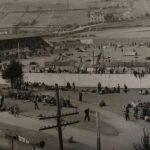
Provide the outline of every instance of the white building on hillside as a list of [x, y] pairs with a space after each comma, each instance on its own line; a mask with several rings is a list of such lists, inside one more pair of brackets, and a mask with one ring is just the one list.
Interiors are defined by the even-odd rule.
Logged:
[[97, 23], [103, 23], [105, 21], [104, 17], [104, 13], [100, 10], [102, 9], [94, 9], [90, 11], [89, 16], [89, 23], [94, 23], [92, 24]]

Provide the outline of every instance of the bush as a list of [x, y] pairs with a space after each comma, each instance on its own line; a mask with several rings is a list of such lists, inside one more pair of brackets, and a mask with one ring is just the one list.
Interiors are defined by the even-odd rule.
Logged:
[[149, 132], [144, 129], [143, 132], [143, 138], [142, 136], [141, 141], [140, 145], [139, 143], [137, 144], [133, 144], [135, 150], [150, 150], [150, 141]]
[[100, 107], [105, 107], [106, 105], [105, 101], [102, 100], [99, 104]]

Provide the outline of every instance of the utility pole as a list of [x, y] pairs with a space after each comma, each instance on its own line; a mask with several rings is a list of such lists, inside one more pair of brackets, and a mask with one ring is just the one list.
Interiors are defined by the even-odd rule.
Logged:
[[93, 53], [93, 67], [94, 65], [94, 60], [95, 62], [94, 58], [95, 56], [94, 55], [94, 50]]
[[31, 147], [34, 149], [32, 150], [36, 150], [35, 146]]
[[14, 139], [12, 137], [11, 142], [11, 150], [14, 150]]
[[18, 41], [18, 62], [20, 59], [20, 46]]
[[67, 12], [69, 9], [69, 4], [70, 6], [69, 0], [67, 0]]
[[99, 112], [96, 112], [96, 116], [97, 124], [97, 150], [101, 150], [101, 143], [100, 130], [100, 117]]
[[46, 126], [40, 128], [39, 131], [51, 129], [57, 128], [58, 129], [59, 145], [59, 150], [63, 150], [63, 142], [62, 127], [65, 126], [72, 125], [80, 122], [78, 121], [80, 120], [70, 121], [62, 122], [62, 117], [73, 116], [73, 115], [77, 115], [80, 113], [76, 111], [75, 112], [65, 113], [61, 113], [61, 106], [62, 108], [61, 103], [59, 97], [59, 89], [58, 84], [55, 84], [56, 95], [57, 107], [57, 114], [52, 116], [47, 116], [41, 117], [38, 119], [43, 120], [56, 119], [57, 121], [56, 125]]
[[58, 84], [55, 84], [56, 93], [57, 105], [57, 120], [58, 130], [59, 142], [60, 150], [63, 150], [63, 139], [62, 134], [61, 121], [61, 106], [59, 96], [59, 89]]

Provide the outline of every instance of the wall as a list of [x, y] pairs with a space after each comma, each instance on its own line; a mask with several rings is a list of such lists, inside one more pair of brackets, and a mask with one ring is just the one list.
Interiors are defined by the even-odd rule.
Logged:
[[[145, 75], [145, 77], [140, 79], [135, 77], [131, 74], [69, 74], [65, 73], [60, 74], [50, 73], [25, 73], [24, 75], [24, 79], [25, 81], [34, 82], [43, 82], [48, 85], [53, 85], [56, 83], [57, 83], [61, 86], [65, 86], [67, 82], [71, 82], [69, 83], [75, 82], [76, 86], [83, 87], [97, 87], [98, 82], [101, 82], [102, 86], [106, 86], [113, 87], [117, 85], [119, 83], [122, 88], [125, 83], [129, 88], [150, 88], [150, 75]], [[0, 75], [0, 84], [8, 84], [8, 82], [6, 82]]]
[[[12, 146], [11, 139], [6, 138], [5, 136], [0, 134], [0, 150], [1, 148], [4, 149], [8, 150], [12, 149]], [[14, 145], [14, 150], [33, 150], [33, 147], [31, 145], [27, 144], [17, 141], [14, 140], [14, 144], [13, 147]], [[36, 150], [43, 150], [41, 148], [37, 148], [36, 146]]]
[[44, 83], [49, 85], [53, 85], [56, 83], [57, 83], [61, 86], [67, 85], [66, 84], [67, 82], [71, 82], [69, 83], [75, 82], [76, 86], [83, 87], [97, 87], [98, 82], [101, 82], [102, 86], [106, 86], [113, 87], [117, 85], [119, 83], [122, 88], [125, 83], [129, 88], [150, 88], [150, 75], [145, 75], [145, 77], [141, 79], [135, 77], [131, 74], [67, 74], [41, 73], [26, 73], [24, 76], [25, 81], [34, 82], [44, 82]]

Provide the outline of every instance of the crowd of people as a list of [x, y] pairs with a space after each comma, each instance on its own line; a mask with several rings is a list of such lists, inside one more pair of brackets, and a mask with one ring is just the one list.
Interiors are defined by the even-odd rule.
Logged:
[[142, 103], [142, 102], [138, 104], [140, 105], [138, 105], [141, 109], [141, 118], [145, 120], [146, 121], [150, 122], [150, 102], [144, 102]]
[[4, 103], [5, 97], [4, 99], [4, 95], [2, 91], [0, 91], [0, 112], [7, 111], [14, 115], [15, 117], [19, 117], [20, 110], [18, 104], [10, 105], [12, 106], [8, 106]]
[[[61, 73], [78, 74], [92, 74], [90, 73], [97, 74], [132, 74], [136, 77], [144, 77], [145, 74], [149, 74], [150, 72], [145, 70], [148, 70], [149, 68], [142, 67], [144, 68], [140, 71], [138, 71], [137, 67], [131, 67], [133, 66], [128, 67], [124, 67], [120, 65], [120, 67], [116, 66], [115, 68], [112, 64], [112, 66], [109, 65], [107, 68], [107, 66], [103, 66], [103, 68], [100, 64], [100, 66], [98, 66], [94, 68], [92, 68], [92, 72], [88, 67], [80, 67], [82, 68], [72, 66], [72, 69], [67, 69], [67, 67], [66, 65], [66, 69], [65, 69], [58, 67], [56, 69], [52, 69], [46, 68], [46, 70], [43, 70], [45, 69], [35, 72], [34, 70], [34, 73], [56, 73], [61, 74]], [[30, 73], [32, 73], [31, 71]]]
[[141, 100], [137, 100], [139, 101], [137, 103], [133, 102], [130, 104], [124, 106], [124, 114], [126, 120], [128, 120], [126, 121], [131, 120], [132, 115], [135, 119], [142, 119], [148, 122], [150, 122], [150, 102], [141, 102]]
[[21, 89], [22, 90], [27, 90], [27, 91], [31, 89], [36, 89], [43, 90], [41, 89], [46, 90], [53, 90], [54, 88], [54, 86], [50, 86], [45, 84], [46, 83], [41, 82], [43, 83], [39, 82], [24, 82], [23, 84], [22, 82]]
[[[32, 82], [34, 83], [28, 82], [26, 82], [22, 84], [21, 89], [18, 90], [13, 92], [10, 92], [8, 96], [11, 98], [13, 98], [23, 100], [29, 100], [33, 101], [36, 100], [40, 102], [40, 101], [44, 101], [49, 102], [54, 98], [49, 95], [45, 95], [33, 94], [34, 89], [38, 89], [38, 91], [41, 90], [39, 91], [51, 90], [55, 90], [55, 85], [46, 85], [45, 83], [37, 82]], [[66, 85], [67, 86], [60, 86], [59, 89], [63, 91], [70, 91], [79, 92], [80, 101], [82, 101], [82, 92], [89, 92], [102, 94], [119, 93], [121, 92], [121, 88], [119, 84], [117, 86], [111, 87], [105, 86], [103, 87], [100, 82], [97, 85], [97, 89], [84, 88], [80, 88], [76, 86], [75, 82], [69, 83], [71, 82], [67, 82]], [[126, 84], [124, 84], [123, 89], [124, 93], [127, 93], [129, 90]], [[38, 92], [36, 90], [34, 91]], [[53, 101], [52, 103], [54, 103]]]
[[142, 70], [141, 72], [139, 71], [134, 70], [133, 73], [133, 75], [137, 78], [144, 78], [145, 74], [145, 71]]
[[8, 107], [7, 111], [8, 109], [9, 113], [13, 114], [15, 117], [19, 117], [20, 111], [19, 107], [16, 103], [15, 105], [13, 105], [9, 107]]
[[[33, 102], [35, 111], [36, 110], [39, 110], [40, 108], [38, 103], [41, 102], [44, 104], [51, 106], [55, 106], [57, 105], [57, 101], [55, 96], [47, 95], [40, 93], [35, 93], [28, 89], [32, 89], [36, 88], [46, 90], [44, 89], [48, 89], [44, 87], [48, 87], [46, 84], [42, 83], [34, 83], [26, 82], [22, 85], [22, 89], [20, 90], [16, 90], [10, 93], [9, 96], [10, 98], [20, 100], [29, 101]], [[124, 107], [124, 115], [126, 120], [130, 120], [131, 118], [131, 114], [133, 115], [135, 119], [145, 119], [145, 121], [149, 121], [150, 123], [150, 104], [149, 102], [145, 102], [143, 103], [140, 101], [137, 102], [139, 103], [134, 103], [134, 102], [125, 106]], [[100, 82], [97, 84], [97, 88], [95, 91], [99, 94], [119, 93], [121, 92], [121, 89], [124, 93], [128, 93], [129, 90], [126, 84], [124, 84], [123, 89], [122, 89], [118, 83], [117, 86], [116, 86], [112, 88], [108, 87], [103, 87]], [[4, 104], [4, 95], [2, 94], [0, 94], [0, 111], [7, 110], [11, 113], [14, 114], [15, 117], [19, 116], [20, 109], [19, 108], [17, 104], [14, 105], [6, 108], [6, 107]], [[70, 91], [75, 91], [76, 94], [78, 94], [78, 101], [81, 102], [83, 101], [84, 97], [84, 90], [76, 87], [75, 82], [69, 83], [71, 82], [67, 82], [65, 89], [72, 90]], [[70, 97], [66, 98], [62, 97], [60, 97], [60, 99], [62, 107], [67, 107], [78, 108], [71, 104]], [[90, 121], [90, 111], [88, 107], [84, 112], [85, 114], [85, 118], [83, 119]], [[149, 92], [145, 89], [143, 89], [138, 93], [143, 94], [143, 92], [145, 96]], [[55, 86], [48, 86], [53, 90], [55, 90]], [[63, 87], [59, 88], [62, 89], [62, 88]]]
[[[55, 85], [48, 85], [43, 82], [26, 82], [22, 83], [20, 91], [21, 90], [28, 91], [36, 89], [41, 90], [46, 90], [44, 91], [51, 90], [55, 90]], [[62, 86], [58, 87], [63, 91], [68, 90], [76, 90], [76, 87], [75, 82], [72, 82], [72, 84], [69, 82], [67, 82], [66, 86]]]
[[[101, 94], [105, 94], [114, 93], [120, 93], [121, 89], [120, 85], [118, 84], [116, 87], [110, 88], [106, 86], [104, 87], [103, 88], [100, 82], [99, 82], [97, 87], [97, 91]], [[128, 92], [128, 88], [126, 84], [125, 83], [123, 89], [124, 93], [127, 93]]]
[[[15, 92], [17, 91], [14, 92], [9, 95], [9, 97], [17, 100], [21, 100], [34, 102], [35, 105], [36, 106], [34, 107], [39, 109], [37, 105], [38, 102], [41, 102], [47, 104], [51, 106], [56, 106], [57, 103], [56, 100], [55, 96], [46, 95], [42, 94], [34, 94], [31, 92], [21, 91], [23, 92], [19, 91]], [[61, 97], [62, 105], [64, 107], [74, 107], [71, 104], [70, 100], [69, 98], [65, 98]]]

